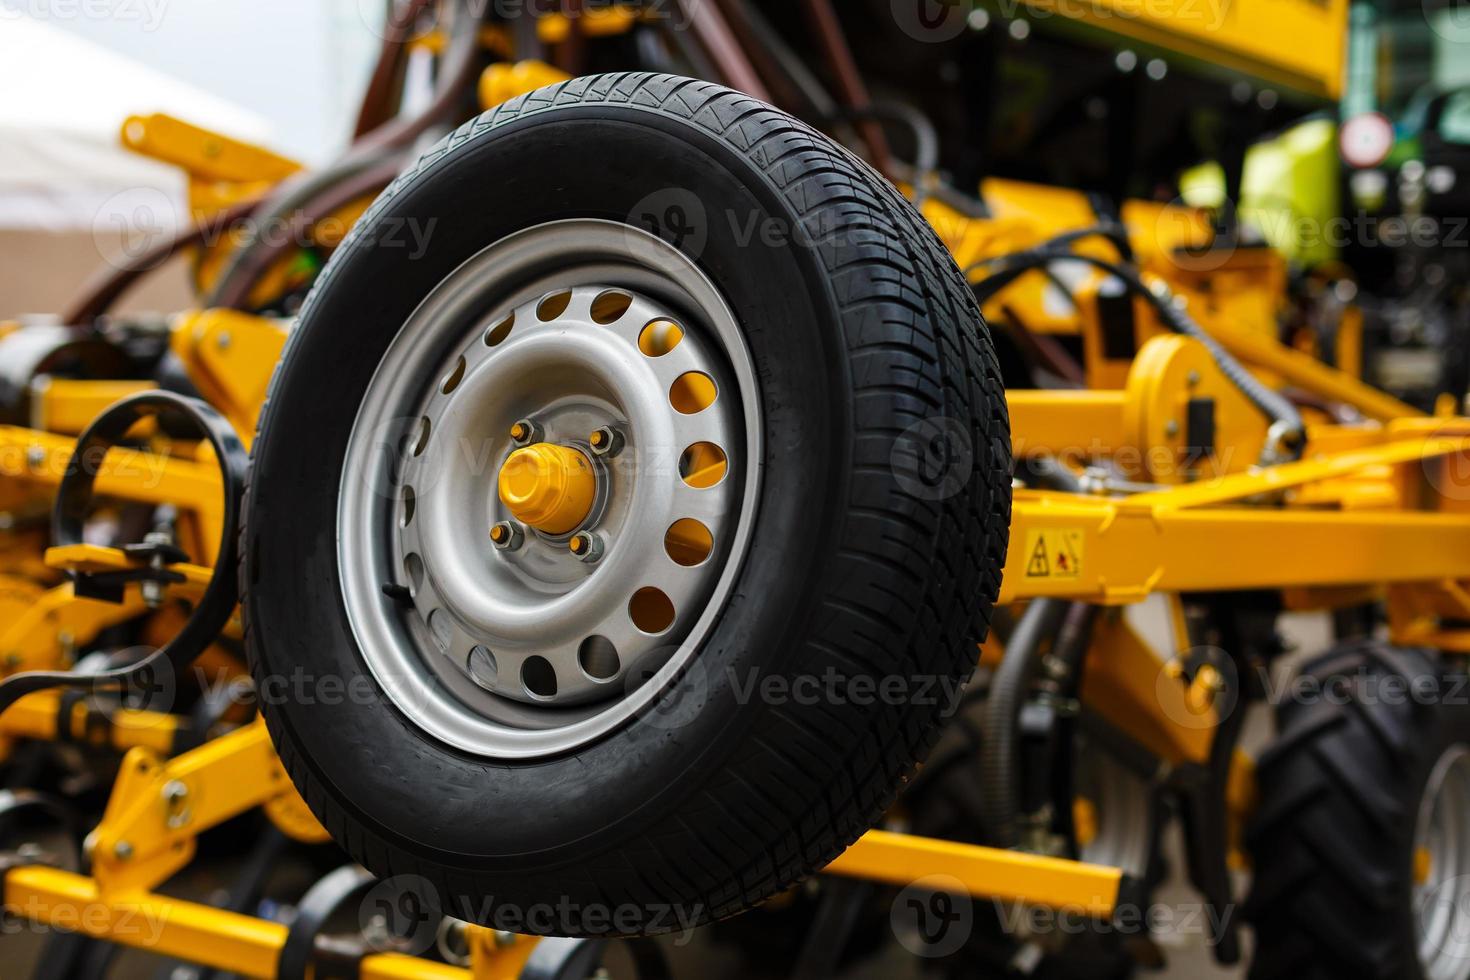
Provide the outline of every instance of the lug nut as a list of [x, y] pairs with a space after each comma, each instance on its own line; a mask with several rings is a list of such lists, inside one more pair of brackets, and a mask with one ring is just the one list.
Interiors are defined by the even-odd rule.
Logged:
[[501, 521], [492, 526], [489, 533], [492, 544], [498, 549], [504, 551], [510, 551], [518, 549], [524, 541], [524, 532], [520, 526], [508, 521]]
[[541, 441], [542, 435], [542, 429], [537, 423], [530, 419], [522, 419], [515, 422], [510, 428], [510, 438], [518, 445], [522, 446]]
[[595, 563], [602, 557], [604, 550], [604, 544], [600, 536], [592, 532], [579, 532], [569, 540], [568, 545], [570, 552], [581, 561], [587, 563]]
[[625, 439], [621, 431], [611, 426], [604, 426], [589, 434], [589, 445], [594, 455], [607, 457], [616, 456], [623, 448]]

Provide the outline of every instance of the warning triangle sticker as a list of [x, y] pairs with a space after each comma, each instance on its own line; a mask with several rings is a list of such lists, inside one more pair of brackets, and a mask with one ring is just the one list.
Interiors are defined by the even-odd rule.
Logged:
[[1050, 564], [1043, 535], [1038, 536], [1035, 547], [1029, 560], [1027, 571], [1028, 577], [1045, 577], [1050, 575]]

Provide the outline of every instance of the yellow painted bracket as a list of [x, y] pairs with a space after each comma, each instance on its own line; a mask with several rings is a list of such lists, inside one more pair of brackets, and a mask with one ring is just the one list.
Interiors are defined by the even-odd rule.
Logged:
[[302, 169], [302, 164], [266, 149], [195, 125], [163, 113], [129, 116], [121, 126], [120, 139], [124, 147], [140, 154], [182, 168], [189, 178], [191, 208], [198, 217], [263, 194], [276, 184]]
[[[100, 573], [126, 571], [140, 567], [140, 563], [121, 549], [82, 543], [48, 548], [45, 554], [45, 562], [49, 567], [81, 573]], [[183, 581], [170, 586], [181, 594], [194, 599], [203, 593], [213, 575], [213, 568], [184, 562], [167, 565], [169, 571], [182, 575]]]
[[171, 347], [183, 363], [190, 379], [212, 405], [226, 416], [247, 448], [251, 443], [273, 372], [283, 350], [287, 334], [285, 326], [274, 320], [226, 309], [211, 309], [183, 314], [172, 335]]
[[[165, 762], [156, 752], [135, 747], [124, 757], [101, 823], [87, 839], [95, 876], [102, 893], [124, 893], [148, 890], [161, 883], [192, 860], [198, 833], [256, 806], [263, 806], [276, 797], [297, 793], [280, 764], [262, 721], [258, 721]], [[328, 835], [317, 825], [311, 838], [324, 842]]]
[[24, 670], [62, 669], [73, 652], [87, 645], [104, 629], [136, 618], [146, 612], [147, 608], [136, 586], [126, 589], [122, 603], [114, 603], [75, 596], [72, 584], [68, 582], [47, 591], [18, 618], [0, 629], [0, 676]]

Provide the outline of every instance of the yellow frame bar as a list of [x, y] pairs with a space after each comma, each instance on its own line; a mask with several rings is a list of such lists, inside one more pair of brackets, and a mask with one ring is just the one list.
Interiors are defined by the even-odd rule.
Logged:
[[907, 886], [932, 876], [948, 876], [960, 881], [972, 896], [1014, 901], [1060, 909], [1077, 909], [1097, 917], [1110, 917], [1116, 906], [1123, 876], [1120, 869], [1021, 852], [871, 830], [828, 866], [823, 872]]
[[[1107, 498], [1022, 490], [1015, 493], [1007, 564], [999, 601], [1050, 596], [1114, 604], [1140, 601], [1153, 592], [1343, 586], [1470, 578], [1470, 523], [1463, 513], [1416, 510], [1342, 510], [1296, 507], [1232, 506], [1257, 496], [1283, 492], [1319, 482], [1470, 451], [1470, 438], [1463, 436], [1416, 436], [1412, 422], [1381, 445], [1130, 497]], [[1036, 560], [1039, 554], [1062, 540], [1081, 559], [1063, 575]]]
[[[24, 918], [133, 948], [263, 980], [275, 979], [278, 959], [289, 930], [285, 925], [143, 891], [103, 897], [93, 878], [37, 865], [11, 869], [5, 876], [4, 900], [7, 911]], [[398, 954], [375, 954], [363, 959], [360, 976], [365, 980], [471, 980], [471, 971]]]

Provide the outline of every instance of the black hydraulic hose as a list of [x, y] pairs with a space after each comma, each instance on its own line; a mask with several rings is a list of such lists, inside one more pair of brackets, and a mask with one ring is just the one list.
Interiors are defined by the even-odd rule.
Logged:
[[[1167, 291], [1156, 292], [1148, 287], [1136, 270], [1126, 265], [1086, 254], [1044, 247], [1001, 257], [979, 265], [996, 265], [1000, 267], [994, 275], [975, 285], [977, 299], [982, 302], [1026, 271], [1043, 267], [1058, 260], [1084, 262], [1115, 276], [1134, 293], [1149, 302], [1167, 328], [1203, 343], [1220, 370], [1255, 407], [1271, 420], [1267, 443], [1263, 450], [1262, 463], [1272, 464], [1297, 457], [1305, 442], [1305, 425], [1299, 410], [1289, 399], [1262, 383], [1186, 312]], [[1003, 279], [999, 288], [992, 285], [996, 279]]]
[[1070, 604], [1060, 599], [1041, 598], [1033, 600], [1020, 617], [1006, 644], [1001, 663], [993, 675], [982, 721], [980, 810], [987, 844], [1004, 848], [1017, 847], [1020, 842], [1021, 787], [1017, 765], [1020, 747], [1020, 713], [1035, 678], [1041, 648], [1044, 642], [1055, 635]]
[[1047, 255], [1051, 259], [1082, 258], [1070, 250], [1072, 245], [1089, 238], [1101, 238], [1113, 245], [1122, 260], [1131, 263], [1135, 257], [1125, 227], [1112, 223], [1101, 223], [1060, 234], [1030, 249], [981, 261], [966, 269], [966, 275], [978, 268], [994, 265], [1005, 266], [1001, 270], [993, 273], [974, 285], [977, 301], [982, 305], [1025, 273], [1037, 268], [1044, 268], [1047, 263], [1029, 264], [1023, 260], [1035, 256]]

